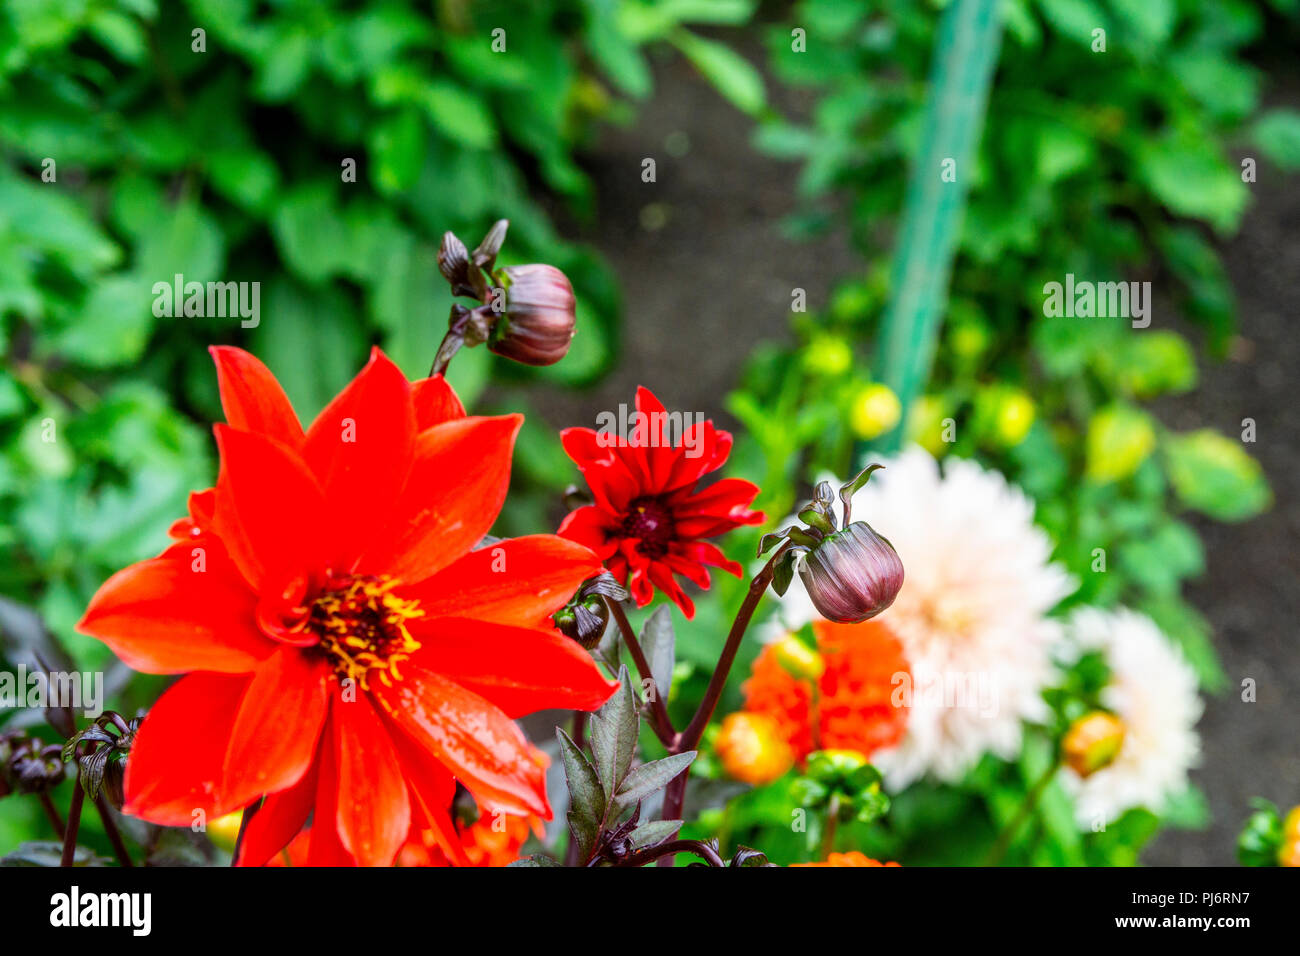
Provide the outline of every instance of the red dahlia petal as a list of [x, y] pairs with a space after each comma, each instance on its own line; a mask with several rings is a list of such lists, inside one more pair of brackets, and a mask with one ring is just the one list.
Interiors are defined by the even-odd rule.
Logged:
[[304, 827], [315, 803], [317, 787], [317, 767], [314, 763], [295, 785], [276, 793], [270, 794], [244, 828], [235, 865], [253, 867], [263, 866], [291, 843]]
[[336, 717], [330, 716], [322, 732], [317, 775], [317, 788], [313, 813], [313, 824], [310, 829], [307, 865], [312, 867], [355, 866], [356, 861], [342, 844], [337, 823], [340, 794], [340, 784], [336, 742], [337, 738]]
[[602, 445], [598, 433], [591, 429], [582, 427], [570, 427], [561, 431], [560, 438], [565, 451], [582, 472], [591, 464], [607, 462], [614, 456], [612, 447]]
[[726, 518], [745, 523], [761, 523], [763, 513], [749, 511], [748, 507], [760, 491], [757, 485], [745, 480], [734, 478], [723, 478], [697, 492], [675, 495], [672, 500], [674, 516], [697, 515], [718, 518]]
[[432, 377], [412, 382], [412, 397], [416, 415], [417, 430], [421, 431], [447, 421], [465, 417], [465, 410], [454, 390], [441, 374]]
[[[638, 607], [645, 607], [653, 598], [653, 586], [648, 574], [651, 563], [650, 559], [639, 551], [639, 542], [634, 539], [620, 539], [619, 544], [619, 553], [628, 570], [626, 584]], [[609, 565], [612, 570], [618, 559], [610, 560]]]
[[608, 513], [594, 506], [583, 506], [572, 512], [564, 518], [557, 532], [559, 536], [576, 542], [590, 549], [602, 559], [608, 559], [617, 548], [617, 542], [613, 536], [619, 530], [617, 525], [612, 523]]
[[550, 626], [546, 619], [568, 601], [583, 582], [601, 571], [600, 561], [592, 551], [580, 544], [551, 535], [535, 535], [498, 542], [472, 551], [403, 595], [419, 600], [421, 608], [428, 619], [452, 616], [524, 626]]
[[617, 436], [602, 436], [588, 428], [569, 428], [561, 431], [561, 440], [566, 452], [578, 467], [599, 506], [612, 513], [620, 513], [632, 499], [643, 493], [640, 479], [629, 470], [625, 457], [631, 453], [625, 446], [616, 444], [604, 445], [604, 441], [619, 442]]
[[428, 754], [405, 734], [399, 731], [391, 738], [406, 776], [412, 802], [413, 829], [428, 829], [432, 831], [439, 848], [456, 865], [470, 865], [450, 811], [456, 791], [456, 780], [443, 765], [429, 758]]
[[213, 346], [209, 350], [216, 364], [220, 395], [227, 422], [235, 429], [261, 434], [295, 448], [301, 443], [303, 436], [302, 428], [284, 391], [267, 367], [251, 354], [241, 349], [227, 346]]
[[221, 456], [214, 527], [241, 572], [254, 590], [272, 589], [297, 576], [324, 569], [322, 540], [328, 535], [324, 498], [319, 486], [299, 456], [286, 445], [264, 437], [218, 425], [214, 427]]
[[403, 668], [404, 678], [391, 688], [381, 688], [378, 694], [388, 702], [389, 717], [432, 757], [447, 766], [481, 803], [484, 799], [498, 806], [550, 818], [550, 810], [546, 800], [544, 771], [534, 762], [527, 741], [516, 725], [499, 709], [479, 695], [409, 660]]
[[240, 804], [292, 786], [307, 772], [315, 756], [318, 738], [329, 709], [329, 670], [323, 658], [292, 646], [280, 646], [256, 671], [241, 704], [232, 728], [223, 774], [226, 789]]
[[410, 828], [410, 805], [401, 767], [387, 729], [376, 713], [368, 695], [360, 694], [355, 701], [335, 703], [332, 709], [339, 785], [336, 817], [338, 833], [343, 846], [361, 866], [388, 866], [405, 841]]
[[694, 605], [692, 599], [684, 593], [674, 578], [670, 567], [666, 564], [655, 561], [650, 563], [648, 570], [648, 576], [655, 586], [679, 607], [688, 620], [693, 619], [694, 613]]
[[518, 414], [495, 417], [469, 417], [440, 424], [421, 433], [416, 444], [415, 462], [387, 532], [377, 538], [375, 545], [359, 565], [415, 585], [465, 555], [486, 534], [499, 513], [508, 489], [513, 443], [524, 418]]
[[673, 490], [692, 487], [703, 476], [717, 470], [727, 461], [732, 445], [732, 435], [728, 432], [716, 429], [709, 419], [688, 429], [681, 443], [683, 449], [689, 448], [693, 451], [689, 456], [683, 452], [674, 463], [672, 474], [666, 486]]
[[400, 369], [375, 347], [367, 364], [346, 388], [319, 414], [307, 433], [302, 456], [324, 492], [330, 523], [330, 565], [339, 570], [349, 570], [370, 541], [386, 526], [411, 469], [416, 433], [416, 416], [409, 383]]
[[700, 563], [689, 557], [673, 553], [671, 550], [659, 559], [660, 563], [666, 565], [673, 573], [684, 577], [702, 589], [708, 589], [711, 583], [710, 575], [705, 567]]
[[423, 646], [411, 658], [419, 667], [445, 677], [486, 700], [512, 718], [547, 709], [594, 710], [604, 703], [619, 685], [606, 680], [590, 656], [573, 641], [554, 630], [547, 631], [450, 618], [421, 622], [413, 629]]
[[125, 773], [125, 813], [162, 825], [188, 827], [196, 821], [195, 810], [201, 810], [209, 822], [240, 808], [242, 804], [228, 796], [223, 785], [223, 766], [235, 716], [251, 679], [246, 677], [197, 672], [182, 678], [164, 693], [145, 717], [135, 736]]
[[120, 659], [137, 671], [156, 674], [181, 673], [197, 670], [236, 673], [253, 671], [275, 646], [259, 634], [252, 624], [256, 598], [214, 540], [205, 546], [196, 542], [194, 546], [176, 545], [161, 557], [134, 564], [114, 574], [96, 593], [77, 629], [106, 643]]

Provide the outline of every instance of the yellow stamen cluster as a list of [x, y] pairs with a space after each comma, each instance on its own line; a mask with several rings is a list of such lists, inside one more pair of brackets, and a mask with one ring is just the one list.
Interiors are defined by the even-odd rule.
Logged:
[[408, 630], [407, 621], [425, 615], [416, 601], [399, 598], [391, 593], [398, 583], [387, 576], [353, 578], [342, 588], [325, 592], [315, 602], [310, 610], [309, 626], [320, 637], [319, 647], [326, 655], [339, 678], [352, 680], [364, 690], [369, 690], [371, 672], [377, 672], [378, 678], [386, 687], [401, 679], [398, 665], [421, 647]]

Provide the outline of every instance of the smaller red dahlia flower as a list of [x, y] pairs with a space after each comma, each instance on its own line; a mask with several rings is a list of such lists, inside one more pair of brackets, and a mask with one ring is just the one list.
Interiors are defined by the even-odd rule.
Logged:
[[695, 605], [674, 579], [677, 574], [706, 590], [711, 583], [707, 565], [741, 576], [741, 564], [728, 560], [719, 548], [701, 539], [716, 537], [739, 526], [763, 523], [764, 513], [747, 509], [760, 490], [751, 482], [728, 477], [697, 491], [700, 478], [722, 467], [730, 452], [733, 437], [706, 420], [684, 430], [676, 444], [671, 444], [666, 409], [648, 389], [639, 387], [636, 396], [637, 425], [630, 436], [617, 436], [584, 428], [569, 428], [562, 433], [563, 446], [589, 485], [596, 502], [569, 513], [557, 534], [590, 547], [633, 596], [639, 606], [647, 605], [657, 587], [692, 619]]

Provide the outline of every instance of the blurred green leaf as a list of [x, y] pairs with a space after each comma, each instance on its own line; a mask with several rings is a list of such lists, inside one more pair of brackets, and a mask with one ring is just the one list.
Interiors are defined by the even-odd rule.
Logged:
[[1222, 521], [1240, 521], [1257, 515], [1270, 505], [1272, 495], [1260, 465], [1243, 449], [1241, 444], [1210, 429], [1203, 429], [1186, 434], [1171, 436], [1164, 444], [1170, 479], [1177, 496], [1187, 506]]

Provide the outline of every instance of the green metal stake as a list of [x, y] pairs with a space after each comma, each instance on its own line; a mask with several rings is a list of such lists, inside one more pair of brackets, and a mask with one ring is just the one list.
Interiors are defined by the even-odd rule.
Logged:
[[899, 426], [874, 441], [872, 448], [882, 452], [896, 451], [901, 445], [909, 411], [928, 379], [948, 290], [952, 262], [960, 232], [974, 150], [980, 137], [1001, 39], [1000, 0], [955, 0], [943, 14], [935, 45], [922, 145], [909, 181], [891, 279], [891, 297], [884, 316], [877, 345], [875, 377], [895, 391], [903, 408]]

